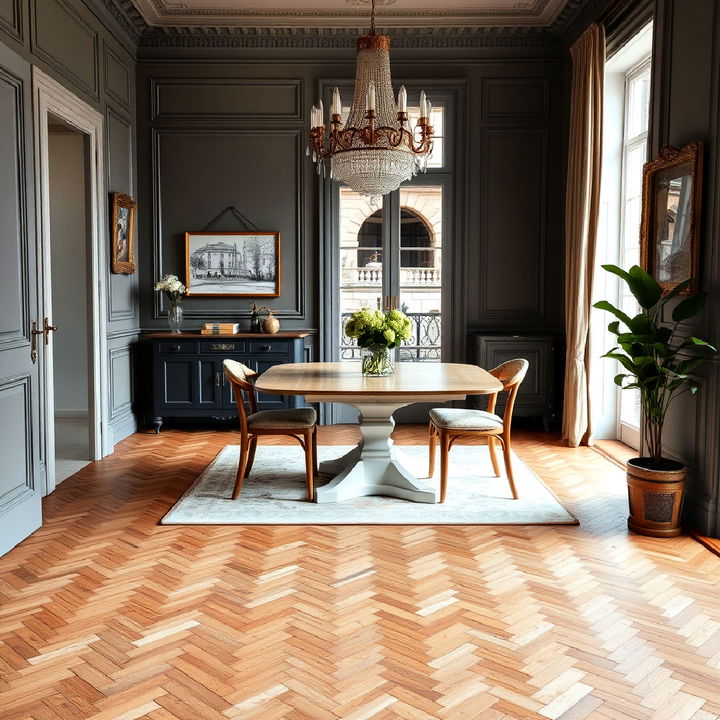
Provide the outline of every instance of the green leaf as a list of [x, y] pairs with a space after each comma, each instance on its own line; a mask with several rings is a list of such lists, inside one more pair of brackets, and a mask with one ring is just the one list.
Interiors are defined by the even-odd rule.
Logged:
[[631, 360], [626, 356], [619, 353], [610, 352], [603, 356], [609, 358], [614, 359], [621, 363], [632, 375], [637, 376], [637, 369]]
[[703, 363], [706, 362], [706, 358], [693, 358], [680, 362], [677, 366], [677, 372], [686, 374], [692, 372], [693, 368], [694, 369]]
[[678, 322], [682, 322], [698, 314], [702, 309], [705, 303], [706, 297], [705, 293], [688, 297], [683, 300], [673, 309], [672, 316], [673, 321]]
[[629, 270], [627, 282], [630, 289], [640, 305], [645, 309], [649, 309], [656, 305], [662, 295], [662, 288], [652, 276], [640, 267], [635, 265]]
[[612, 321], [608, 326], [608, 331], [616, 335], [620, 333], [619, 326], [620, 325], [619, 321]]
[[662, 302], [663, 304], [667, 302], [675, 297], [679, 295], [688, 287], [693, 283], [694, 279], [693, 278], [689, 278], [675, 286], [667, 295], [662, 298]]
[[621, 374], [623, 373], [616, 375], [614, 378], [614, 382], [617, 386], [622, 387], [623, 380], [628, 377], [630, 377], [626, 374]]
[[706, 347], [716, 352], [716, 348], [705, 341], [699, 338], [692, 336], [688, 336], [683, 342], [682, 346], [686, 347], [691, 345], [700, 346]]
[[655, 335], [655, 329], [653, 325], [645, 314], [641, 313], [631, 319], [628, 326], [633, 333], [638, 335], [651, 334]]
[[595, 303], [593, 307], [598, 309], [605, 310], [611, 313], [621, 321], [625, 323], [629, 327], [631, 320], [629, 316], [620, 310], [616, 308], [611, 304], [607, 301], [603, 300]]

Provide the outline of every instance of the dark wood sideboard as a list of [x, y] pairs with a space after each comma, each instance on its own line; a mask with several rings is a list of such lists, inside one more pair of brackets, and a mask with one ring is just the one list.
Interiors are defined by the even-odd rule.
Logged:
[[[156, 432], [160, 432], [164, 417], [204, 418], [204, 419], [237, 417], [237, 411], [231, 388], [224, 375], [222, 365], [223, 359], [234, 359], [261, 374], [276, 364], [304, 362], [304, 339], [309, 333], [301, 331], [285, 331], [270, 335], [253, 333], [244, 333], [233, 335], [204, 335], [187, 331], [180, 334], [156, 333], [144, 336], [143, 341], [150, 346], [152, 358], [152, 413]], [[260, 394], [258, 400], [259, 410], [300, 407], [305, 404], [303, 397]]]
[[[540, 418], [546, 430], [551, 429], [559, 423], [561, 399], [556, 391], [559, 380], [560, 365], [558, 361], [559, 341], [557, 335], [537, 333], [526, 333], [510, 334], [474, 332], [470, 334], [469, 341], [471, 362], [489, 370], [511, 359], [522, 358], [529, 360], [529, 368], [526, 376], [519, 389], [514, 408], [514, 417]], [[468, 400], [471, 407], [484, 408], [486, 400], [480, 396], [474, 396]], [[504, 395], [501, 395], [496, 412], [502, 413], [504, 409]]]

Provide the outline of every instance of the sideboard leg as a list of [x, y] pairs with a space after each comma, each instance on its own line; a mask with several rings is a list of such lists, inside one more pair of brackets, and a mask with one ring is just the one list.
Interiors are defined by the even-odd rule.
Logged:
[[155, 417], [153, 421], [154, 427], [155, 425], [155, 430], [156, 434], [159, 434], [163, 421], [162, 417]]

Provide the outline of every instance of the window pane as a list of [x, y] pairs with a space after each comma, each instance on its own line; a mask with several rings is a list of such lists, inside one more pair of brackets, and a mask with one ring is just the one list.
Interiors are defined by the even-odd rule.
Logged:
[[640, 74], [630, 78], [628, 81], [627, 96], [627, 138], [631, 139], [643, 133], [647, 132], [649, 115], [650, 83], [650, 69], [649, 67]]
[[413, 336], [400, 347], [400, 359], [407, 361], [440, 361], [442, 340], [441, 321], [442, 213], [442, 185], [420, 186], [409, 185], [400, 188], [401, 222], [400, 255], [400, 307], [410, 318], [413, 324]]

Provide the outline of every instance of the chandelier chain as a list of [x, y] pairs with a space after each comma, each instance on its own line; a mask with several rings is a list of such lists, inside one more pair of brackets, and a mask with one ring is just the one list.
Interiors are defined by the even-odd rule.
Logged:
[[371, 18], [370, 31], [370, 35], [376, 35], [375, 28], [375, 6], [376, 0], [371, 0]]

